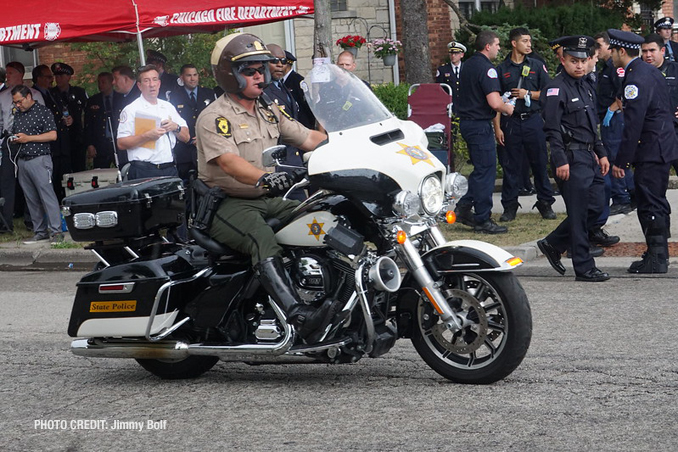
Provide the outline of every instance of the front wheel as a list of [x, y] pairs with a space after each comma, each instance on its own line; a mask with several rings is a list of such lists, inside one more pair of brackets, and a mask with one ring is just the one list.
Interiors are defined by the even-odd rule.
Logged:
[[454, 333], [446, 328], [429, 301], [422, 298], [418, 302], [412, 339], [413, 345], [421, 357], [431, 368], [444, 377], [457, 383], [474, 384], [489, 384], [504, 378], [516, 369], [526, 354], [530, 344], [532, 329], [531, 310], [524, 290], [514, 274], [506, 272], [455, 274], [446, 275], [441, 291], [462, 323], [462, 329]]
[[209, 370], [219, 361], [219, 357], [207, 356], [190, 356], [183, 359], [177, 360], [141, 359], [135, 359], [143, 368], [162, 379], [174, 380], [179, 379], [189, 379], [196, 378]]

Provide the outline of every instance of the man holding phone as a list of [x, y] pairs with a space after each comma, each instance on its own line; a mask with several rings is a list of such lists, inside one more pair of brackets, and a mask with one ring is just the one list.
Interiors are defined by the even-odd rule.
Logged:
[[178, 139], [185, 143], [189, 141], [190, 137], [186, 121], [180, 115], [172, 104], [157, 98], [161, 88], [160, 76], [154, 65], [147, 65], [139, 69], [137, 84], [141, 92], [141, 96], [124, 108], [121, 114], [117, 135], [117, 142], [119, 149], [127, 149], [130, 166], [127, 176], [128, 180], [152, 177], [167, 176], [179, 176], [172, 151]]

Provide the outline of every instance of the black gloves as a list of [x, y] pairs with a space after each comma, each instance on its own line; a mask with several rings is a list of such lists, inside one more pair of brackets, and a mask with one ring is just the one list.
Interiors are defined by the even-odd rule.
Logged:
[[287, 192], [295, 183], [294, 177], [286, 172], [276, 172], [272, 173], [265, 173], [256, 183], [255, 187], [261, 187], [267, 190], [271, 196], [278, 196]]

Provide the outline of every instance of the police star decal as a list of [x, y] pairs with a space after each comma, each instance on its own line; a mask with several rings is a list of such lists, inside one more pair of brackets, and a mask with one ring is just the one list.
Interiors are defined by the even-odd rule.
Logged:
[[323, 229], [323, 227], [325, 223], [319, 223], [316, 218], [314, 218], [312, 223], [306, 225], [309, 227], [309, 231], [308, 235], [312, 235], [317, 239], [315, 240], [320, 241], [320, 236], [326, 234], [326, 233]]
[[401, 143], [397, 143], [403, 148], [396, 153], [398, 154], [407, 155], [411, 160], [412, 165], [422, 162], [428, 163], [429, 165], [434, 166], [434, 164], [431, 160], [431, 156], [427, 152], [422, 150], [419, 146], [412, 146]]

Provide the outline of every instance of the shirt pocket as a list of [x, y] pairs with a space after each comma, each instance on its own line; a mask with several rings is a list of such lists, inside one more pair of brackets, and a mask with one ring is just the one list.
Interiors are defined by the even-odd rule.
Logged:
[[580, 99], [573, 101], [571, 100], [566, 104], [565, 109], [566, 113], [576, 115], [585, 114], [585, 103]]

